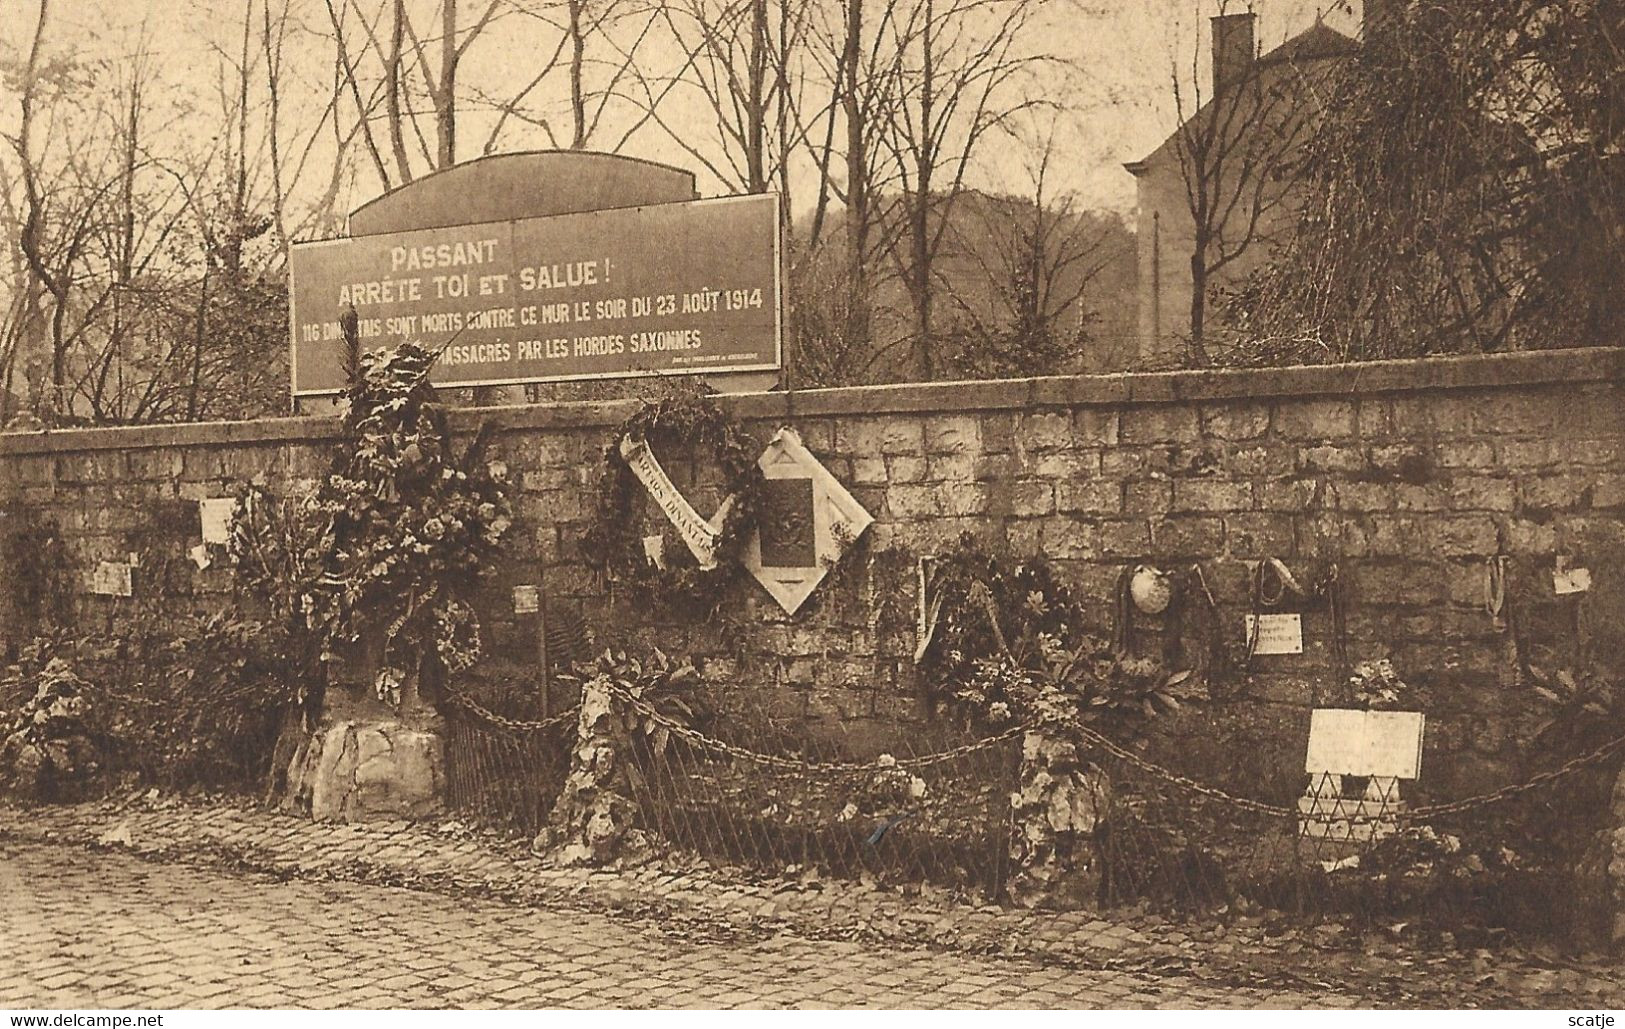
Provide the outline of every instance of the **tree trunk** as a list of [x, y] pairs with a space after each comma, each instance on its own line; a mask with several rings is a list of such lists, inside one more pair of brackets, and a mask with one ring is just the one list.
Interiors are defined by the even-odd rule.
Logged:
[[789, 129], [789, 71], [791, 30], [789, 0], [780, 0], [779, 17], [779, 49], [776, 61], [776, 126], [779, 156], [778, 171], [782, 228], [787, 240], [793, 228], [790, 182], [789, 159], [791, 140]]
[[53, 306], [49, 332], [51, 392], [48, 411], [53, 414], [64, 413], [65, 359], [64, 323], [71, 279], [71, 262], [76, 259], [77, 244], [70, 244], [63, 270], [55, 275], [47, 265], [40, 240], [44, 225], [44, 204], [30, 142], [39, 69], [49, 10], [48, 0], [40, 0], [39, 16], [25, 69], [20, 105], [20, 120], [16, 144], [25, 190], [27, 208], [20, 234], [20, 248], [34, 277], [52, 298]]
[[[400, 100], [401, 57], [404, 43], [405, 17], [404, 0], [395, 0], [390, 51], [386, 66], [385, 103], [391, 145], [401, 183], [411, 182], [413, 178], [404, 142], [403, 115]], [[365, 122], [366, 112], [361, 109], [360, 115]]]
[[436, 103], [436, 119], [438, 143], [437, 169], [451, 168], [455, 163], [456, 137], [455, 84], [459, 54], [457, 44], [457, 0], [442, 0], [442, 46], [439, 94]]
[[842, 60], [843, 98], [847, 127], [847, 302], [845, 336], [848, 348], [868, 342], [871, 333], [868, 301], [866, 268], [869, 225], [867, 166], [864, 111], [859, 92], [859, 69], [862, 50], [863, 0], [848, 0], [845, 48]]
[[585, 0], [569, 0], [569, 31], [572, 47], [570, 67], [571, 109], [573, 124], [571, 150], [579, 150], [585, 148], [587, 136], [586, 103], [583, 80], [585, 43], [582, 19]]
[[929, 239], [928, 194], [918, 196], [911, 212], [911, 271], [913, 302], [915, 317], [915, 374], [918, 381], [933, 381], [935, 373], [932, 344], [933, 304]]
[[768, 39], [767, 26], [767, 0], [751, 0], [751, 46], [748, 67], [746, 129], [747, 192], [754, 194], [766, 192], [767, 187], [766, 156], [766, 84]]
[[1190, 312], [1191, 320], [1189, 354], [1190, 363], [1198, 367], [1206, 367], [1210, 362], [1206, 348], [1204, 331], [1207, 272], [1204, 242], [1198, 241], [1193, 250], [1191, 259], [1192, 289]]
[[188, 398], [187, 415], [189, 421], [198, 421], [201, 413], [200, 402], [200, 394], [202, 374], [202, 353], [205, 345], [210, 279], [210, 268], [206, 261], [201, 284], [195, 327]]
[[919, 126], [919, 142], [916, 152], [916, 193], [910, 216], [912, 280], [916, 321], [915, 330], [915, 373], [920, 382], [934, 379], [932, 328], [932, 250], [930, 236], [930, 213], [936, 153], [934, 130], [935, 103], [934, 2], [926, 0], [923, 29]]

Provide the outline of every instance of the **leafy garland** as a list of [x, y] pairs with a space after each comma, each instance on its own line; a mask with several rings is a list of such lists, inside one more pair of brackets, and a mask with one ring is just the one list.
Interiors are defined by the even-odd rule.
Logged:
[[56, 525], [48, 521], [41, 521], [33, 509], [23, 508], [11, 514], [9, 531], [0, 536], [0, 574], [4, 574], [9, 596], [0, 602], [0, 618], [12, 619], [12, 627], [39, 635], [72, 623], [73, 560]]
[[[380, 699], [399, 704], [401, 687], [410, 673], [455, 674], [473, 665], [481, 651], [480, 625], [471, 601], [482, 569], [499, 556], [499, 545], [512, 520], [503, 466], [483, 462], [484, 430], [460, 459], [452, 453], [445, 423], [427, 379], [439, 352], [410, 342], [361, 356], [349, 390], [344, 432], [347, 445], [310, 501], [285, 507], [278, 517], [251, 509], [235, 521], [231, 552], [243, 578], [267, 587], [282, 576], [294, 576], [297, 604], [325, 662], [365, 638], [383, 640], [382, 664], [373, 683]], [[300, 521], [304, 527], [276, 537], [274, 523]]]
[[15, 794], [26, 800], [75, 799], [99, 769], [99, 753], [92, 738], [93, 722], [92, 688], [65, 658], [49, 657], [42, 667], [29, 668], [27, 659], [0, 676], [0, 705], [10, 696], [23, 701], [15, 717], [0, 709], [0, 794]]
[[[647, 403], [616, 429], [603, 451], [603, 470], [599, 481], [597, 519], [583, 542], [601, 568], [639, 597], [649, 597], [673, 607], [710, 612], [722, 595], [721, 586], [737, 573], [740, 557], [757, 524], [763, 478], [757, 463], [760, 446], [706, 397], [674, 397]], [[620, 453], [620, 442], [627, 437], [650, 444], [664, 443], [686, 454], [710, 449], [723, 474], [723, 494], [734, 498], [717, 535], [717, 567], [704, 570], [663, 517], [657, 515], [663, 546], [663, 569], [647, 556], [642, 539], [657, 527], [640, 515], [646, 490]]]
[[[937, 580], [945, 600], [930, 650], [925, 654], [925, 669], [943, 681], [955, 681], [969, 672], [971, 661], [991, 656], [1044, 634], [1068, 642], [1085, 628], [1085, 607], [1068, 586], [1058, 580], [1050, 563], [1040, 555], [1021, 560], [987, 548], [976, 536], [966, 533], [954, 550], [937, 558]], [[991, 604], [997, 619], [989, 617], [986, 607]]]
[[264, 619], [269, 633], [280, 638], [279, 656], [284, 676], [291, 680], [292, 700], [310, 728], [322, 711], [328, 672], [323, 662], [329, 644], [310, 625], [309, 610], [314, 589], [333, 544], [332, 521], [322, 513], [314, 491], [297, 491], [281, 497], [260, 483], [243, 483], [234, 490], [236, 505], [227, 543], [234, 581], [255, 616]]

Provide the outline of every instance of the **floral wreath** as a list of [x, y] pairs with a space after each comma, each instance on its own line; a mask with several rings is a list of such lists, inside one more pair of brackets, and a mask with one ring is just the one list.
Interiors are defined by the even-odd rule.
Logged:
[[[677, 397], [647, 403], [617, 428], [604, 448], [597, 521], [583, 541], [602, 569], [640, 596], [650, 596], [668, 604], [708, 611], [715, 607], [721, 595], [719, 588], [736, 573], [742, 553], [756, 526], [763, 478], [757, 463], [760, 446], [707, 397]], [[692, 454], [708, 447], [723, 472], [723, 494], [730, 499], [715, 537], [716, 567], [704, 569], [681, 542], [663, 547], [661, 564], [650, 557], [643, 544], [652, 524], [638, 515], [645, 488], [621, 453], [622, 440], [652, 444], [658, 440]], [[661, 535], [670, 541], [673, 529], [661, 518]]]

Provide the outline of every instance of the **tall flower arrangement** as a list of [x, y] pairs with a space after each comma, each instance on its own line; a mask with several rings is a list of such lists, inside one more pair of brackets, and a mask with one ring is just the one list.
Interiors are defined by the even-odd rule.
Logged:
[[[299, 517], [312, 519], [320, 531], [299, 535], [314, 545], [292, 564], [301, 570], [298, 603], [326, 661], [367, 640], [381, 640], [383, 656], [373, 683], [379, 698], [398, 705], [403, 685], [411, 673], [454, 674], [474, 664], [481, 652], [480, 623], [471, 602], [481, 569], [494, 559], [512, 520], [504, 466], [484, 461], [485, 430], [460, 457], [454, 453], [428, 377], [438, 352], [408, 341], [395, 347], [360, 355], [347, 396], [343, 452]], [[252, 540], [238, 540], [238, 553], [253, 553]], [[238, 523], [248, 528], [256, 523], [250, 517]]]

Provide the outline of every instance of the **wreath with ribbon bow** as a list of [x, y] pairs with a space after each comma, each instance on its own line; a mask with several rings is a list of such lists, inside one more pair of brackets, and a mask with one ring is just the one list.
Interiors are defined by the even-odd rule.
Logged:
[[[647, 403], [618, 427], [603, 450], [603, 469], [599, 483], [597, 520], [583, 541], [589, 555], [605, 573], [640, 597], [647, 596], [674, 607], [709, 612], [722, 597], [721, 587], [738, 572], [743, 551], [757, 525], [763, 477], [756, 460], [762, 447], [712, 401], [703, 397], [677, 397]], [[683, 454], [698, 462], [708, 453], [722, 473], [722, 502], [713, 516], [700, 516], [713, 560], [708, 566], [696, 557], [682, 535], [656, 505], [643, 503], [648, 492], [633, 463], [660, 470], [652, 448], [657, 444], [667, 451]], [[648, 541], [658, 537], [662, 543], [651, 546]]]

